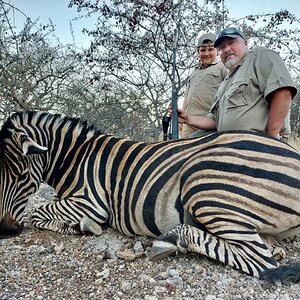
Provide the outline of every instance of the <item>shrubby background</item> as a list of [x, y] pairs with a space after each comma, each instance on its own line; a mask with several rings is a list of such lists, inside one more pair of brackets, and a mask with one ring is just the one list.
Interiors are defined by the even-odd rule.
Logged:
[[[39, 110], [62, 113], [86, 119], [108, 133], [141, 141], [155, 141], [161, 138], [161, 120], [171, 100], [172, 90], [172, 58], [175, 24], [178, 32], [176, 59], [176, 89], [180, 100], [182, 97], [187, 77], [197, 63], [195, 44], [199, 35], [208, 31], [216, 32], [227, 26], [236, 26], [241, 28], [250, 40], [251, 45], [257, 44], [272, 48], [280, 53], [298, 86], [300, 72], [299, 47], [300, 33], [299, 18], [285, 10], [273, 14], [257, 15], [247, 15], [238, 19], [229, 19], [225, 1], [216, 0], [188, 0], [176, 1], [176, 6], [171, 0], [122, 1], [70, 0], [69, 6], [77, 8], [79, 16], [97, 16], [97, 23], [93, 29], [82, 29], [91, 39], [90, 47], [78, 49], [74, 44], [49, 43], [55, 33], [54, 24], [40, 24], [29, 19], [21, 31], [15, 28], [10, 18], [12, 9], [15, 14], [22, 13], [13, 5], [2, 1], [0, 9], [0, 124], [12, 113], [19, 110]], [[293, 133], [296, 137], [300, 135], [300, 104], [299, 95], [293, 102], [291, 120]]]

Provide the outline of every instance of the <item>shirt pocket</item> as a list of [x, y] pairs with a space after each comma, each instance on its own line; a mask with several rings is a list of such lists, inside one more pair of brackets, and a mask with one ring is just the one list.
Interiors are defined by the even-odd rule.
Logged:
[[248, 105], [248, 101], [247, 100], [249, 96], [250, 91], [249, 90], [249, 82], [245, 80], [244, 80], [233, 83], [232, 85], [231, 85], [226, 94], [226, 98], [228, 99], [226, 107], [228, 111], [229, 110], [237, 109], [244, 106]]
[[223, 79], [221, 75], [219, 70], [215, 69], [211, 70], [210, 71], [208, 67], [208, 70], [206, 70], [202, 78], [202, 82], [206, 84], [216, 84], [216, 82], [221, 82]]

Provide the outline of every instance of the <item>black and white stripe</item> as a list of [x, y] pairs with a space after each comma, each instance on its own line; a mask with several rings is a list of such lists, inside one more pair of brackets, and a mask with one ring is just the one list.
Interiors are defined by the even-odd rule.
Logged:
[[[287, 144], [260, 134], [238, 131], [218, 133], [199, 138], [147, 144], [105, 135], [80, 120], [62, 116], [36, 112], [20, 112], [8, 119], [1, 129], [0, 152], [0, 184], [1, 188], [0, 201], [0, 233], [5, 231], [1, 226], [7, 216], [18, 223], [22, 223], [22, 215], [29, 195], [34, 193], [43, 180], [56, 189], [58, 200], [37, 209], [33, 215], [32, 222], [36, 227], [71, 234], [90, 232], [100, 234], [102, 224], [106, 223], [126, 235], [144, 235], [157, 237], [151, 255], [154, 259], [160, 257], [167, 249], [183, 244], [187, 250], [201, 253], [259, 277], [262, 271], [276, 267], [277, 263], [273, 257], [274, 251], [262, 236], [271, 236], [275, 238], [285, 238], [300, 231], [300, 154]], [[187, 215], [194, 225], [184, 225]]]

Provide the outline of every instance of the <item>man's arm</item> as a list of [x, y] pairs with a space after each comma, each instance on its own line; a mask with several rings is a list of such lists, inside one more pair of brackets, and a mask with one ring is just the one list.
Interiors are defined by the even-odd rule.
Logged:
[[196, 128], [206, 130], [212, 130], [216, 129], [216, 121], [206, 116], [200, 116], [188, 115], [186, 111], [183, 110], [178, 108], [177, 110], [178, 114], [178, 122], [181, 124], [185, 124], [196, 127]]
[[270, 102], [269, 117], [268, 121], [267, 134], [273, 136], [277, 138], [280, 138], [280, 131], [283, 126], [285, 118], [287, 117], [290, 107], [292, 99], [292, 94], [291, 89], [287, 87], [288, 88], [281, 88], [273, 92], [271, 96]]

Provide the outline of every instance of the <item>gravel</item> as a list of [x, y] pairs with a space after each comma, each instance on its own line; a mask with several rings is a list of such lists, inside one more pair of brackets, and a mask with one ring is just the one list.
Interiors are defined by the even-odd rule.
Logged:
[[[300, 284], [282, 283], [270, 284], [242, 273], [220, 263], [194, 253], [182, 254], [170, 257], [158, 262], [151, 262], [146, 258], [152, 242], [150, 238], [138, 236], [134, 238], [124, 236], [110, 228], [106, 228], [101, 236], [69, 236], [47, 231], [42, 231], [31, 228], [29, 222], [31, 213], [34, 208], [42, 203], [50, 201], [53, 195], [52, 189], [47, 186], [43, 186], [40, 190], [30, 198], [25, 215], [25, 228], [20, 236], [0, 240], [0, 299], [59, 299], [145, 299], [149, 300], [164, 299], [184, 299], [217, 300], [238, 299], [291, 300], [300, 298]], [[282, 243], [288, 254], [282, 263], [288, 263], [299, 262], [299, 252], [300, 244], [299, 240]]]

